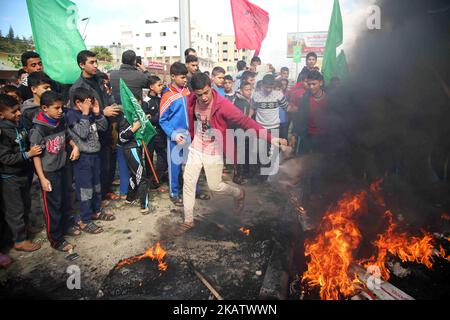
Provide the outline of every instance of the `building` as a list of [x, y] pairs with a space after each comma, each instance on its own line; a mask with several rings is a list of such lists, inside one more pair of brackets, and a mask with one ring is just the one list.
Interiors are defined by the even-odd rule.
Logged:
[[[123, 50], [134, 50], [138, 56], [142, 57], [144, 64], [151, 62], [158, 62], [166, 64], [171, 64], [177, 61], [181, 60], [180, 51], [180, 37], [179, 33], [180, 27], [178, 17], [170, 17], [159, 22], [150, 20], [139, 22], [134, 25], [125, 25], [121, 26], [121, 43]], [[215, 34], [203, 31], [197, 24], [193, 23], [191, 27], [191, 45], [198, 53], [201, 70], [211, 70], [217, 62], [218, 55], [217, 38]]]
[[253, 56], [253, 52], [247, 49], [237, 50], [236, 46], [235, 37], [234, 35], [218, 35], [218, 65], [224, 68], [229, 74], [233, 74], [237, 73], [237, 69], [236, 65], [239, 60], [245, 60], [249, 66], [251, 60]]

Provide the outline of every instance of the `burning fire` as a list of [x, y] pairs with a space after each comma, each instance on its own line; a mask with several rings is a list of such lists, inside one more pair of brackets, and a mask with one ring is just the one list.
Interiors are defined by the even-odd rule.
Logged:
[[244, 228], [246, 227], [242, 227], [239, 229], [240, 231], [241, 232], [247, 236], [251, 235], [250, 234], [250, 229]]
[[[358, 263], [367, 267], [374, 264], [380, 268], [382, 278], [387, 281], [391, 275], [386, 265], [388, 253], [399, 258], [404, 262], [414, 262], [422, 264], [431, 269], [433, 265], [432, 260], [433, 255], [440, 256], [445, 259], [449, 260], [450, 256], [446, 256], [445, 251], [441, 246], [439, 251], [435, 250], [432, 235], [425, 232], [422, 237], [410, 236], [406, 233], [399, 232], [397, 226], [394, 222], [392, 213], [389, 209], [384, 214], [388, 221], [388, 227], [383, 233], [378, 235], [373, 244], [377, 250], [377, 256], [361, 261], [355, 261], [353, 255], [361, 243], [362, 235], [357, 224], [357, 216], [362, 212], [368, 198], [366, 191], [356, 194], [345, 194], [336, 206], [330, 208], [323, 217], [317, 236], [313, 240], [305, 241], [305, 256], [311, 258], [307, 265], [307, 270], [302, 277], [302, 282], [311, 288], [320, 286], [320, 297], [324, 300], [335, 300], [347, 297], [355, 293], [359, 288], [361, 284], [356, 275], [350, 272], [352, 265]], [[379, 206], [385, 208], [386, 204], [380, 192], [380, 187], [384, 179], [382, 179], [372, 184], [370, 188], [372, 197]]]
[[308, 241], [305, 246], [305, 255], [311, 259], [308, 265], [308, 270], [303, 274], [302, 281], [305, 281], [310, 287], [320, 286], [320, 297], [324, 300], [338, 300], [342, 295], [347, 296], [352, 294], [356, 289], [356, 277], [350, 279], [349, 268], [353, 260], [353, 251], [359, 246], [362, 236], [357, 226], [354, 217], [359, 213], [367, 194], [363, 192], [355, 195], [347, 194], [340, 200], [335, 208], [331, 208], [325, 215], [320, 226], [320, 232], [316, 238], [312, 241]]
[[157, 260], [158, 262], [158, 269], [163, 272], [167, 270], [168, 266], [167, 263], [163, 262], [163, 260], [167, 252], [161, 247], [159, 242], [158, 241], [155, 248], [151, 247], [147, 250], [144, 254], [126, 259], [123, 260], [118, 263], [117, 268], [118, 269], [120, 269], [127, 265], [129, 265], [137, 262], [143, 259], [148, 258], [152, 260]]
[[433, 238], [430, 234], [426, 233], [422, 238], [416, 237], [410, 237], [405, 233], [396, 233], [397, 226], [393, 221], [393, 217], [392, 212], [388, 210], [384, 215], [388, 218], [389, 224], [387, 230], [382, 234], [380, 234], [374, 244], [378, 251], [378, 256], [374, 264], [380, 268], [383, 279], [388, 280], [390, 276], [390, 272], [385, 265], [388, 252], [402, 260], [404, 262], [416, 262], [424, 265], [428, 268], [431, 269], [433, 265], [431, 259], [434, 253]]

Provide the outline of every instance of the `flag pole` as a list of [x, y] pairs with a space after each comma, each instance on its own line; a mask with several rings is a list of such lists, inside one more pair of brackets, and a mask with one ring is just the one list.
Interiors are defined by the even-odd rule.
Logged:
[[181, 60], [184, 64], [185, 60], [184, 53], [186, 49], [188, 49], [191, 45], [191, 36], [190, 13], [190, 0], [179, 0], [180, 30], [180, 54]]
[[157, 184], [159, 185], [160, 183], [155, 171], [155, 170], [151, 161], [150, 158], [148, 150], [144, 140], [142, 140], [142, 145], [145, 152], [146, 157], [147, 159], [152, 172]]
[[[299, 46], [300, 38], [299, 32], [300, 26], [299, 28], [300, 22], [300, 0], [297, 0], [297, 46]], [[299, 62], [296, 62], [296, 74], [295, 72], [296, 77], [298, 77], [299, 71]]]

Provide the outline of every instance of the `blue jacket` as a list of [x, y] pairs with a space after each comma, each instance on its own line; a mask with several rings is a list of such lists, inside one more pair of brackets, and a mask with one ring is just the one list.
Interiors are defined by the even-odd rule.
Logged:
[[169, 138], [174, 141], [177, 134], [181, 134], [185, 136], [187, 141], [190, 139], [189, 130], [189, 125], [187, 107], [187, 97], [190, 93], [186, 87], [180, 92], [175, 88], [169, 84], [168, 88], [164, 92], [161, 100], [160, 109], [160, 118], [159, 122], [161, 127]]

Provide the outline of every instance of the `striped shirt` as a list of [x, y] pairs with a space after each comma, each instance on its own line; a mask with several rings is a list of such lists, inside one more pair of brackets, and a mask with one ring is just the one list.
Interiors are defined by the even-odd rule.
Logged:
[[280, 119], [279, 110], [280, 108], [285, 109], [288, 107], [288, 103], [283, 93], [280, 91], [273, 90], [269, 95], [265, 95], [263, 91], [256, 91], [253, 96], [253, 102], [252, 108], [256, 110], [256, 121], [260, 124], [267, 129], [277, 129], [280, 125]]

